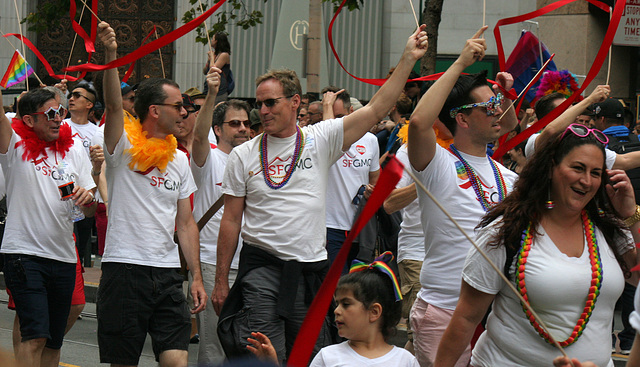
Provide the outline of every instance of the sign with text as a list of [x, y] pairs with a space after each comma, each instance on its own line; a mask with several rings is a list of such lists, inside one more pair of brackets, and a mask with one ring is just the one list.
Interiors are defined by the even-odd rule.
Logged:
[[625, 8], [618, 28], [613, 41], [613, 45], [628, 46], [640, 46], [640, 0], [626, 0]]

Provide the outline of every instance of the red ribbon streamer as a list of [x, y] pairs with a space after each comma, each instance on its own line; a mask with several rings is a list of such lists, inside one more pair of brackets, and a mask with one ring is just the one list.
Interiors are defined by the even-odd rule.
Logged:
[[[25, 44], [37, 57], [42, 63], [50, 76], [57, 79], [62, 79], [65, 77], [62, 75], [56, 75], [51, 66], [48, 62], [40, 52], [31, 41], [22, 35], [13, 33], [9, 33], [4, 35], [3, 37], [13, 36], [17, 38]], [[67, 75], [66, 78], [69, 81], [75, 81], [79, 79], [83, 78], [86, 73], [82, 73], [78, 78]]]
[[[75, 19], [76, 11], [76, 5], [75, 0], [70, 0], [70, 6], [69, 13], [73, 30], [84, 40], [85, 47], [86, 53], [91, 53], [95, 52], [94, 39], [91, 38]], [[98, 5], [97, 4], [97, 0], [93, 1]]]
[[351, 230], [325, 278], [307, 313], [304, 321], [300, 329], [288, 360], [288, 365], [295, 367], [306, 367], [308, 363], [334, 293], [336, 287], [354, 239], [377, 211], [402, 177], [403, 171], [403, 164], [392, 154], [389, 161], [382, 172], [373, 192], [360, 215], [355, 221]]
[[[122, 79], [123, 80], [121, 81], [126, 83], [130, 77], [134, 69], [135, 64], [135, 60], [130, 66], [129, 68]], [[155, 24], [152, 29], [142, 42], [143, 45], [147, 40], [148, 40], [151, 35], [155, 33], [156, 29], [156, 28]]]
[[216, 4], [201, 15], [188, 23], [162, 37], [142, 46], [131, 53], [113, 61], [105, 65], [99, 65], [88, 63], [69, 67], [64, 70], [68, 71], [100, 71], [115, 68], [129, 64], [171, 43], [190, 32], [202, 23], [216, 11], [221, 6], [227, 1], [222, 0]]
[[[579, 89], [575, 92], [560, 105], [546, 116], [538, 121], [533, 125], [499, 147], [499, 149], [493, 154], [494, 159], [499, 159], [509, 150], [543, 128], [556, 118], [570, 106], [577, 97], [581, 94], [597, 75], [605, 60], [619, 24], [626, 2], [622, 1], [617, 1], [608, 28], [600, 48], [588, 73], [586, 78]], [[553, 3], [534, 12], [526, 14], [528, 16], [525, 20], [547, 13], [557, 8], [556, 4], [567, 4], [576, 0], [562, 0], [555, 3]], [[496, 42], [498, 42], [499, 34], [498, 26], [516, 23], [522, 21], [522, 16], [500, 20], [496, 25], [494, 32], [496, 35]], [[597, 3], [601, 3], [595, 0], [586, 0], [601, 8]], [[501, 66], [505, 56], [502, 53]], [[500, 43], [500, 51], [503, 45]]]

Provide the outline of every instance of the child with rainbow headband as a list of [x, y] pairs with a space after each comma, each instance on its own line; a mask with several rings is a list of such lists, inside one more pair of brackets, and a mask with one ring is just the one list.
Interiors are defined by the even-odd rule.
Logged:
[[[388, 338], [394, 333], [401, 316], [402, 297], [398, 281], [395, 274], [388, 264], [393, 258], [392, 252], [385, 252], [374, 260], [370, 265], [357, 260], [353, 261], [349, 273], [340, 278], [334, 295], [337, 306], [334, 312], [339, 335], [347, 340], [342, 343], [328, 346], [320, 350], [311, 363], [310, 367], [365, 366], [399, 366], [418, 367], [418, 363], [414, 356], [404, 349], [388, 344]], [[268, 337], [261, 333], [252, 333], [253, 338], [247, 340], [254, 345], [246, 347], [257, 356], [277, 362], [276, 353]]]

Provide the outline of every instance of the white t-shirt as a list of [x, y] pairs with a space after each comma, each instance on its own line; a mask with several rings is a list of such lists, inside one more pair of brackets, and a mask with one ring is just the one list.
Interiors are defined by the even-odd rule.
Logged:
[[[528, 161], [534, 155], [535, 151], [535, 142], [538, 137], [541, 134], [539, 133], [532, 135], [528, 140], [525, 146], [525, 155]], [[605, 148], [605, 164], [608, 169], [612, 169], [613, 165], [615, 162], [617, 155], [614, 151]]]
[[[325, 200], [327, 181], [327, 173], [331, 165], [342, 155], [343, 131], [343, 119], [334, 119], [301, 128], [304, 135], [304, 147], [297, 167], [287, 184], [276, 190], [267, 186], [262, 172], [260, 160], [260, 136], [233, 149], [230, 153], [222, 184], [223, 193], [238, 197], [245, 197], [244, 222], [242, 233], [244, 241], [262, 249], [285, 261], [314, 262], [326, 259], [325, 240], [326, 234], [325, 219]], [[292, 160], [296, 138], [295, 134], [286, 138], [277, 138], [267, 135], [268, 161], [272, 179], [276, 182], [281, 182]]]
[[62, 121], [66, 123], [71, 127], [74, 140], [78, 142], [84, 147], [88, 157], [90, 153], [89, 149], [92, 143], [92, 139], [98, 130], [98, 126], [90, 122], [83, 124], [78, 124], [72, 121], [70, 117]]
[[380, 170], [379, 159], [379, 148], [377, 138], [372, 134], [368, 132], [353, 144], [329, 169], [326, 202], [326, 227], [335, 229], [346, 230], [351, 229], [358, 206], [351, 202], [361, 186], [369, 183], [369, 173]]
[[[22, 161], [24, 147], [15, 145], [22, 139], [13, 131], [6, 155], [0, 153], [0, 160], [6, 179], [8, 213], [2, 245], [0, 252], [12, 254], [27, 254], [68, 263], [76, 263], [77, 259], [73, 237], [73, 223], [69, 218], [69, 202], [62, 201], [58, 186], [71, 181], [86, 189], [92, 189], [95, 185], [90, 174], [89, 160], [81, 146], [74, 144], [63, 158], [47, 148], [48, 157], [29, 161]], [[60, 174], [61, 169], [65, 174]]]
[[[527, 318], [519, 301], [495, 271], [473, 246], [465, 262], [463, 278], [470, 286], [484, 293], [496, 294], [485, 332], [480, 337], [474, 349], [471, 364], [478, 367], [487, 366], [551, 366], [554, 358], [558, 356], [558, 349], [539, 336]], [[543, 227], [539, 226], [536, 230], [540, 235], [533, 242], [525, 268], [525, 281], [530, 304], [549, 328], [552, 336], [561, 341], [570, 336], [584, 309], [592, 278], [589, 251], [586, 245], [580, 258], [570, 257], [561, 252], [546, 234]], [[601, 258], [603, 279], [599, 295], [589, 321], [579, 339], [565, 349], [567, 354], [582, 361], [592, 361], [598, 366], [613, 366], [611, 359], [611, 324], [615, 305], [624, 287], [624, 277], [612, 250], [608, 245], [600, 230], [596, 229], [596, 236]], [[497, 233], [498, 228], [495, 222], [481, 231], [476, 241], [498, 267], [502, 268], [506, 260], [506, 251], [504, 247], [489, 247], [488, 244]], [[512, 263], [510, 274], [513, 280], [515, 268]], [[620, 252], [631, 249], [620, 244]]]
[[[196, 184], [199, 188], [195, 193], [193, 202], [194, 206], [193, 211], [194, 219], [198, 222], [206, 212], [222, 195], [222, 180], [229, 155], [217, 148], [211, 150], [203, 166], [199, 168], [196, 163], [192, 161], [190, 166]], [[217, 247], [217, 243], [220, 226], [220, 222], [224, 209], [224, 205], [214, 215], [200, 231], [200, 261], [203, 263], [216, 265]], [[239, 238], [237, 249], [231, 264], [231, 269], [238, 269], [239, 255], [243, 241]]]
[[[426, 194], [419, 190], [418, 197], [421, 209], [421, 217], [425, 239], [425, 256], [420, 276], [421, 287], [418, 296], [428, 303], [444, 309], [454, 310], [459, 296], [462, 269], [467, 252], [472, 245], [468, 240], [442, 212]], [[421, 172], [417, 172], [417, 176], [422, 182], [443, 205], [469, 235], [473, 236], [476, 227], [485, 213], [461, 163], [452, 153], [436, 144], [436, 151], [431, 163]], [[488, 198], [489, 203], [497, 203], [499, 199], [496, 179], [492, 168], [487, 157], [479, 157], [461, 153], [462, 157], [470, 164], [482, 181], [483, 189]], [[511, 191], [517, 175], [500, 164], [496, 163], [504, 179], [507, 193]]]
[[[410, 260], [423, 261], [425, 252], [424, 244], [425, 240], [422, 224], [420, 218], [420, 208], [418, 200], [416, 199], [401, 210], [402, 216], [401, 228], [398, 237], [398, 252], [397, 261]], [[406, 143], [396, 152], [396, 158], [406, 167], [410, 167]], [[402, 188], [410, 185], [414, 182], [407, 172], [403, 170], [403, 175], [395, 188]]]
[[407, 367], [419, 367], [418, 361], [411, 353], [404, 349], [393, 346], [393, 349], [383, 356], [374, 359], [370, 359], [359, 354], [352, 349], [347, 340], [341, 343], [332, 345], [322, 348], [312, 361], [310, 367]]
[[108, 207], [108, 222], [103, 262], [117, 262], [165, 268], [173, 268], [180, 267], [177, 244], [173, 241], [178, 199], [187, 199], [196, 189], [186, 155], [177, 149], [174, 160], [169, 162], [164, 173], [155, 168], [145, 174], [131, 170], [128, 165], [132, 156], [124, 151], [132, 147], [124, 130], [122, 135], [115, 148], [113, 154], [109, 154], [105, 146], [106, 174], [110, 205]]

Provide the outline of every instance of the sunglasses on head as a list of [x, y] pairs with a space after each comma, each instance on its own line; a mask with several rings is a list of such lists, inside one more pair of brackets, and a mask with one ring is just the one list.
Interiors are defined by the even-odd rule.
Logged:
[[502, 93], [498, 93], [496, 96], [492, 96], [487, 102], [482, 102], [469, 104], [458, 107], [452, 108], [450, 111], [450, 117], [453, 118], [462, 110], [477, 107], [482, 107], [486, 108], [486, 112], [487, 116], [493, 116], [496, 112], [498, 106], [501, 106], [504, 100], [504, 97]]
[[580, 124], [570, 124], [567, 128], [563, 133], [560, 138], [561, 141], [569, 131], [570, 132], [575, 135], [582, 138], [586, 137], [590, 134], [593, 134], [598, 141], [604, 145], [607, 145], [609, 138], [604, 133], [597, 129], [592, 129]]
[[257, 101], [255, 102], [255, 106], [257, 109], [261, 109], [263, 105], [263, 104], [268, 108], [272, 108], [278, 101], [279, 100], [283, 98], [290, 98], [294, 96], [296, 94], [288, 96], [284, 96], [272, 99], [267, 99], [263, 101]]
[[239, 128], [241, 124], [244, 125], [245, 128], [249, 128], [251, 127], [251, 123], [250, 120], [231, 120], [230, 121], [226, 121], [222, 122], [225, 123], [229, 125], [230, 127], [235, 128]]
[[29, 114], [32, 115], [45, 115], [49, 121], [55, 120], [56, 116], [62, 118], [60, 119], [64, 119], [67, 113], [67, 109], [64, 106], [60, 105], [57, 109], [52, 107], [43, 112], [36, 112]]

